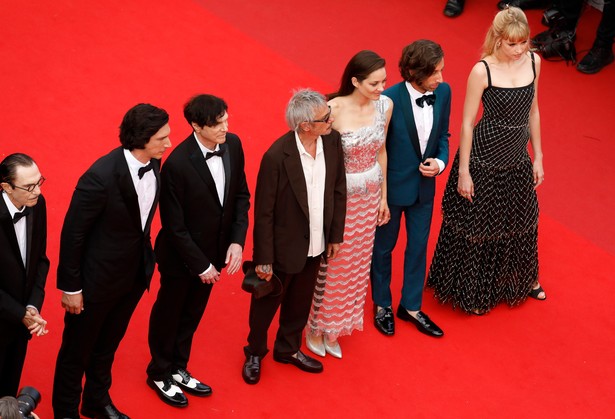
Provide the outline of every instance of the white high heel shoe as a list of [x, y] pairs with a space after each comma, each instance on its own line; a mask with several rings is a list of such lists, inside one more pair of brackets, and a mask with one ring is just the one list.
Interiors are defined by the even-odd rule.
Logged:
[[325, 352], [336, 358], [341, 359], [342, 357], [342, 351], [338, 341], [330, 342], [325, 338], [323, 340]]
[[326, 351], [324, 341], [325, 341], [324, 336], [313, 336], [306, 332], [306, 345], [309, 350], [318, 356], [325, 357]]

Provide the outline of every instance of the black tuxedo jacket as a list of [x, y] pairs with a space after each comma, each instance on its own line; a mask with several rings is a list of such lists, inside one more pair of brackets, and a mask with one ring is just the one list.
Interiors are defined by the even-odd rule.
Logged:
[[[309, 212], [306, 182], [294, 133], [292, 130], [274, 142], [262, 159], [259, 171], [255, 196], [254, 243], [254, 261], [258, 264], [272, 264], [275, 270], [290, 274], [294, 274], [302, 271], [307, 259], [310, 235], [309, 226]], [[343, 150], [339, 133], [333, 130], [331, 134], [322, 136], [323, 149], [326, 167], [324, 207], [324, 224], [325, 244], [342, 243], [346, 211], [346, 179]]]
[[0, 198], [0, 339], [7, 338], [10, 334], [22, 332], [29, 337], [29, 332], [22, 322], [26, 312], [26, 306], [31, 305], [41, 311], [45, 293], [44, 289], [49, 268], [49, 261], [46, 255], [47, 225], [45, 198], [40, 194], [37, 204], [32, 209], [31, 214], [26, 217], [27, 245], [26, 264], [24, 268], [16, 236], [12, 219], [3, 198]]
[[226, 142], [220, 145], [220, 149], [225, 151], [222, 157], [225, 174], [225, 187], [223, 205], [219, 200], [214, 180], [201, 150], [193, 133], [173, 150], [163, 165], [160, 209], [162, 228], [157, 237], [155, 250], [160, 272], [164, 274], [177, 275], [200, 275], [212, 264], [220, 271], [225, 265], [225, 257], [230, 243], [236, 243], [244, 247], [248, 226], [248, 212], [250, 205], [250, 196], [244, 170], [244, 154], [239, 138], [231, 133], [227, 133]]
[[138, 199], [123, 150], [120, 146], [98, 160], [80, 177], [65, 218], [61, 236], [57, 284], [58, 289], [68, 292], [83, 290], [84, 301], [100, 302], [116, 298], [132, 290], [137, 281], [148, 287], [154, 270], [154, 256], [150, 238], [151, 223], [159, 197], [160, 186], [159, 177], [160, 162], [156, 159], [151, 160], [158, 185], [156, 194], [145, 229], [142, 229]]

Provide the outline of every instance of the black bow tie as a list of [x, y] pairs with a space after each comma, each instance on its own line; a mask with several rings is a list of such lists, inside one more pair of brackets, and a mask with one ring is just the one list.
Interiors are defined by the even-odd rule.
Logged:
[[426, 105], [433, 106], [434, 104], [436, 99], [436, 95], [434, 94], [430, 94], [432, 95], [424, 95], [416, 99], [416, 103], [419, 107], [423, 108], [425, 103]]
[[217, 151], [211, 152], [207, 152], [205, 158], [206, 161], [212, 157], [217, 156], [222, 157], [225, 152], [225, 149], [218, 149]]
[[146, 166], [141, 167], [138, 171], [138, 175], [139, 179], [142, 179], [145, 174], [146, 173], [151, 170], [153, 169], [153, 165], [151, 163]]
[[23, 211], [19, 212], [16, 212], [13, 217], [13, 223], [16, 224], [21, 218], [26, 216], [30, 214], [31, 210], [31, 208], [30, 207], [26, 207]]

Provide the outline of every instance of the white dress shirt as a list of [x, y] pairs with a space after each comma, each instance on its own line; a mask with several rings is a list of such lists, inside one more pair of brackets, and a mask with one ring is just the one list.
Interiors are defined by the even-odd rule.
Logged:
[[141, 179], [139, 179], [138, 172], [140, 168], [145, 167], [151, 163], [145, 165], [136, 159], [129, 150], [124, 149], [124, 154], [138, 198], [142, 228], [144, 231], [155, 198], [157, 185], [155, 175], [152, 169], [145, 173]]
[[312, 157], [304, 148], [297, 133], [295, 131], [295, 137], [300, 156], [307, 188], [309, 216], [310, 241], [307, 257], [313, 257], [318, 256], [325, 251], [324, 222], [324, 197], [325, 187], [326, 167], [321, 136], [317, 139], [316, 148], [316, 158]]
[[[206, 160], [206, 162], [211, 173], [215, 183], [218, 197], [222, 206], [224, 202], [225, 174], [222, 158], [221, 156], [213, 156]], [[193, 133], [194, 137], [204, 157], [206, 157], [207, 152], [214, 152], [219, 150], [220, 146], [217, 144], [214, 150], [211, 150], [204, 146], [198, 139], [196, 133]]]
[[[27, 234], [26, 217], [22, 217], [20, 220], [13, 224], [22, 260], [24, 267], [26, 267], [27, 243]], [[10, 214], [11, 218], [12, 219], [16, 213], [22, 212], [26, 209], [25, 205], [20, 211], [16, 208], [6, 193], [3, 192], [2, 195]]]
[[[432, 95], [434, 92], [428, 92], [422, 93], [416, 90], [410, 82], [404, 82], [410, 96], [410, 101], [412, 105], [412, 109], [414, 116], [415, 124], [418, 134], [421, 154], [423, 158], [433, 126], [433, 106], [425, 104], [421, 108], [416, 102], [417, 99], [425, 95]], [[436, 161], [439, 167], [439, 173], [446, 168], [444, 162], [436, 158]]]

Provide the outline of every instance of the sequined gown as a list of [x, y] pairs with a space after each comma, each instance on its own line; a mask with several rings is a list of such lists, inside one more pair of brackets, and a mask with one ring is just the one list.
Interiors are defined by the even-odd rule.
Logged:
[[[450, 303], [466, 312], [477, 310], [487, 312], [502, 301], [512, 306], [524, 301], [538, 277], [537, 235], [538, 221], [538, 205], [533, 183], [533, 168], [527, 147], [530, 136], [529, 125], [529, 114], [534, 95], [534, 83], [518, 88], [502, 88], [491, 85], [491, 78], [488, 65], [483, 61], [487, 69], [488, 85], [482, 96], [483, 116], [474, 129], [470, 163], [470, 173], [474, 182], [475, 194], [472, 204], [457, 193], [459, 153], [455, 158], [446, 187], [442, 204], [443, 220], [427, 283], [435, 292], [435, 297], [441, 302]], [[532, 54], [532, 66], [535, 78], [534, 58]]]
[[341, 132], [345, 161], [347, 188], [347, 210], [345, 222], [344, 240], [336, 258], [330, 260], [328, 265], [322, 264], [317, 280], [312, 307], [306, 328], [308, 332], [318, 336], [325, 334], [332, 340], [341, 335], [349, 335], [354, 330], [363, 330], [363, 314], [368, 284], [375, 230], [381, 195], [382, 171], [377, 159], [377, 152], [385, 141], [386, 112], [390, 102], [383, 94], [378, 101], [374, 101], [376, 110], [373, 124], [361, 128], [353, 132]]

